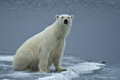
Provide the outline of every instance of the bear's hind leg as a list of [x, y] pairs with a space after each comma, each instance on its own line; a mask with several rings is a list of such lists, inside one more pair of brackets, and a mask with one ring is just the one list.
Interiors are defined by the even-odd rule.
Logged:
[[19, 71], [32, 71], [33, 70], [32, 67], [33, 61], [32, 56], [29, 52], [26, 52], [22, 53], [18, 53], [14, 56], [13, 65], [13, 69]]

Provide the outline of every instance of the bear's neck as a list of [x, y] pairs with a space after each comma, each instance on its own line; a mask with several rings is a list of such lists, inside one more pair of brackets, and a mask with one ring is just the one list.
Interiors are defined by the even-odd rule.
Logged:
[[[65, 39], [68, 34], [70, 30], [70, 27], [72, 26], [64, 26], [60, 24], [59, 23], [56, 19], [55, 23], [51, 24], [54, 25], [52, 27], [54, 28], [53, 31], [57, 39]], [[57, 25], [57, 26], [56, 27], [56, 25]]]

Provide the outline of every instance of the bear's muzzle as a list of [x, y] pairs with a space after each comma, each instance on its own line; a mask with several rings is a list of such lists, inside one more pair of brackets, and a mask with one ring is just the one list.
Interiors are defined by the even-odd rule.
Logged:
[[68, 24], [68, 20], [66, 18], [64, 21], [64, 24]]

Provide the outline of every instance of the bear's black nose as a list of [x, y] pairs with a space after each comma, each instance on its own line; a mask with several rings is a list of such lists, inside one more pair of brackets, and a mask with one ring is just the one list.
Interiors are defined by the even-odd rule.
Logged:
[[68, 24], [68, 20], [66, 18], [64, 21], [64, 24]]

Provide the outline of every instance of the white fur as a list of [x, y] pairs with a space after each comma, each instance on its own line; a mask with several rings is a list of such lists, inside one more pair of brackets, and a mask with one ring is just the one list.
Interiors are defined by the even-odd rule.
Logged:
[[[13, 69], [18, 70], [39, 70], [41, 72], [51, 72], [47, 69], [53, 62], [56, 68], [56, 70], [61, 71], [67, 70], [61, 67], [61, 60], [63, 53], [65, 45], [65, 41], [66, 37], [70, 30], [72, 23], [73, 16], [70, 16], [66, 14], [64, 14], [59, 16], [57, 14], [56, 16], [56, 20], [53, 24], [49, 26], [44, 30], [36, 35], [27, 40], [16, 52], [16, 53], [14, 57], [13, 64]], [[64, 24], [64, 20], [66, 19], [68, 20], [68, 24]]]

